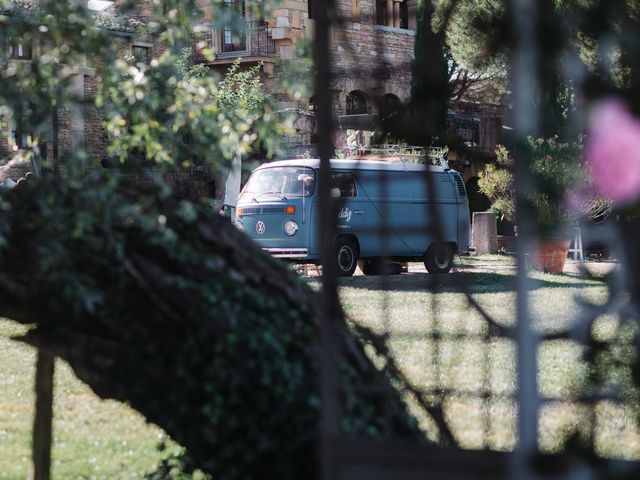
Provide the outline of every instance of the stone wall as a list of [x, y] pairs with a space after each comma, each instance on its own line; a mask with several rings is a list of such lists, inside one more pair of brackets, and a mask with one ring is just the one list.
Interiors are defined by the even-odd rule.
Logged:
[[[385, 94], [393, 94], [401, 100], [408, 100], [415, 32], [411, 30], [376, 25], [375, 0], [337, 0], [337, 10], [342, 25], [333, 28], [331, 40], [332, 64], [335, 76], [333, 87], [335, 93], [334, 102], [334, 115], [342, 115], [346, 113], [346, 96], [354, 90], [363, 91], [368, 96], [370, 113], [377, 113], [377, 106], [375, 100]], [[296, 60], [295, 43], [303, 38], [312, 39], [315, 20], [308, 18], [307, 1], [286, 0], [282, 8], [274, 11], [274, 37], [278, 39], [278, 57], [287, 60]], [[308, 107], [308, 99], [304, 100], [299, 106]], [[308, 78], [309, 85], [313, 84], [313, 78]]]
[[[411, 74], [411, 60], [413, 56], [416, 0], [406, 0], [408, 18], [404, 26], [412, 29], [376, 25], [376, 0], [337, 0], [336, 5], [339, 18], [339, 26], [334, 26], [331, 38], [331, 47], [335, 77], [331, 86], [333, 93], [332, 111], [336, 117], [346, 114], [347, 95], [355, 90], [366, 95], [368, 113], [377, 114], [379, 101], [383, 95], [393, 95], [397, 100], [405, 101], [409, 98]], [[307, 0], [283, 0], [276, 5], [267, 18], [258, 19], [247, 16], [247, 22], [265, 21], [269, 39], [274, 45], [273, 52], [255, 51], [248, 45], [246, 51], [220, 52], [219, 38], [220, 30], [211, 31], [211, 20], [215, 18], [215, 10], [210, 0], [197, 0], [203, 12], [201, 20], [203, 29], [199, 38], [209, 43], [218, 56], [212, 61], [199, 57], [196, 48], [194, 61], [202, 61], [223, 74], [235, 59], [240, 59], [242, 69], [262, 62], [263, 80], [268, 92], [276, 103], [277, 110], [296, 110], [298, 115], [313, 114], [312, 107], [314, 79], [308, 66], [300, 54], [300, 46], [305, 42], [312, 44], [315, 21], [309, 14], [309, 4]], [[284, 87], [282, 80], [290, 80], [292, 70], [299, 73], [297, 80], [305, 86], [306, 94], [298, 95]], [[296, 142], [309, 142], [312, 138], [312, 130], [299, 129], [298, 133], [289, 140]], [[397, 7], [405, 0], [390, 2]], [[398, 23], [396, 16], [391, 24]]]
[[402, 101], [408, 101], [410, 93], [411, 71], [415, 33], [410, 30], [399, 29], [372, 24], [349, 22], [345, 29], [335, 30], [333, 37], [333, 60], [336, 77], [334, 83], [335, 89], [339, 92], [335, 109], [336, 116], [346, 114], [346, 98], [349, 93], [355, 90], [365, 93], [368, 99], [368, 113], [377, 113], [377, 100], [385, 94], [393, 95]]
[[[341, 25], [333, 27], [331, 38], [332, 65], [334, 72], [334, 80], [331, 86], [333, 93], [332, 109], [335, 117], [346, 115], [347, 96], [355, 90], [366, 95], [368, 113], [377, 114], [379, 102], [383, 95], [392, 95], [402, 102], [408, 100], [410, 94], [411, 66], [415, 37], [414, 30], [376, 25], [376, 0], [337, 0], [336, 6]], [[304, 39], [312, 41], [315, 21], [308, 14], [307, 0], [284, 0], [268, 21], [273, 28], [273, 37], [275, 41], [277, 58], [291, 62], [299, 61], [296, 44]], [[284, 92], [272, 91], [280, 108], [295, 108], [305, 111], [312, 111], [313, 79], [310, 75], [303, 79], [311, 98], [294, 98]], [[275, 76], [286, 75], [287, 64], [284, 64], [281, 71], [276, 70]], [[310, 140], [310, 132], [300, 132], [299, 138]], [[410, 0], [409, 15], [416, 14]], [[337, 134], [338, 145], [343, 141], [343, 135]], [[415, 20], [410, 17], [409, 26], [415, 27]]]

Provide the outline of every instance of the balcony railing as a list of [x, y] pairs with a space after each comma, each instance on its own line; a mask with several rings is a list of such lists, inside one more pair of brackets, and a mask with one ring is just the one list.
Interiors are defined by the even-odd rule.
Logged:
[[203, 47], [211, 50], [218, 59], [223, 58], [242, 56], [261, 57], [270, 57], [275, 55], [275, 44], [271, 33], [271, 29], [265, 21], [247, 21], [243, 31], [239, 31], [228, 28], [212, 28], [210, 27], [200, 31], [194, 38], [196, 56], [196, 60], [201, 61], [207, 61], [202, 52]]

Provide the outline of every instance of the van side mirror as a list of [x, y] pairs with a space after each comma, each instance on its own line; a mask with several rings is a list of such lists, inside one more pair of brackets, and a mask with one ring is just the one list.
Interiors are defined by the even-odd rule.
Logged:
[[334, 198], [340, 198], [341, 196], [341, 192], [339, 188], [335, 187], [331, 189], [331, 197]]

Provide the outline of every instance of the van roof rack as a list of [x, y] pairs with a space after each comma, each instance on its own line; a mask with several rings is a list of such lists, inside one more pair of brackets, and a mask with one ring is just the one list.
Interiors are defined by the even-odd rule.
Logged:
[[343, 158], [363, 158], [394, 162], [421, 164], [429, 164], [441, 166], [448, 168], [448, 161], [446, 157], [448, 153], [448, 147], [433, 147], [413, 146], [401, 144], [384, 144], [380, 145], [375, 145], [355, 147], [348, 147], [337, 150], [342, 154]]

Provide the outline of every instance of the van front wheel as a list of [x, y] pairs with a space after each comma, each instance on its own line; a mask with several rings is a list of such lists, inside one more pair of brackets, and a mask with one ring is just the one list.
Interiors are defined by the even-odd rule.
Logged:
[[338, 238], [335, 249], [336, 255], [337, 272], [339, 276], [352, 276], [356, 268], [358, 259], [357, 248], [354, 242], [347, 238]]
[[451, 269], [453, 265], [453, 252], [450, 246], [445, 243], [433, 243], [424, 255], [424, 265], [429, 273], [448, 273]]

